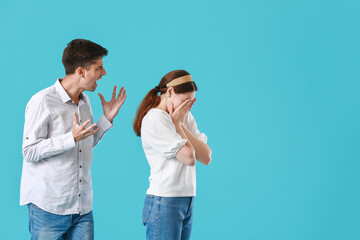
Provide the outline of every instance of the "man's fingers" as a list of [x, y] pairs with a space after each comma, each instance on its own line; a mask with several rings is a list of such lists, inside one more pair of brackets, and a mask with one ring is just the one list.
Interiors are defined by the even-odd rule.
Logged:
[[124, 90], [124, 87], [121, 87], [120, 92], [119, 90], [118, 99], [120, 97], [121, 98], [124, 93], [125, 95], [126, 90]]
[[81, 129], [85, 129], [86, 125], [90, 123], [90, 120], [88, 120], [84, 122], [80, 127]]
[[117, 86], [114, 86], [113, 92], [112, 95], [112, 99], [115, 99], [116, 95], [116, 92]]
[[75, 112], [73, 113], [74, 117], [73, 122], [73, 126], [75, 126], [78, 122], [77, 116]]
[[105, 100], [102, 94], [100, 93], [98, 93], [99, 96], [102, 104], [106, 103], [105, 102]]
[[97, 132], [101, 130], [101, 128], [100, 127], [96, 128], [96, 129], [91, 131], [91, 132], [88, 133], [91, 135], [92, 135]]
[[95, 123], [93, 124], [84, 130], [85, 131], [87, 132], [92, 130], [93, 128], [97, 126], [97, 124]]
[[120, 98], [120, 99], [118, 97], [119, 102], [120, 101], [121, 105], [124, 103], [127, 95], [124, 93]]
[[102, 128], [99, 127], [97, 128], [96, 129], [86, 133], [86, 134], [83, 135], [86, 137], [87, 137], [94, 134], [100, 130]]
[[84, 129], [78, 134], [83, 135], [85, 135], [89, 133], [89, 132], [93, 130], [93, 128], [97, 126], [97, 124], [95, 123], [93, 124], [85, 129]]
[[[97, 126], [97, 124], [95, 123], [93, 124], [87, 128], [81, 131], [80, 131], [76, 134], [78, 137], [78, 141], [83, 139], [89, 136], [94, 134], [100, 130], [101, 128], [99, 127], [93, 130], [93, 128]], [[89, 121], [89, 120], [84, 123], [84, 124]]]
[[122, 105], [126, 98], [126, 91], [123, 86], [122, 88], [121, 86], [121, 88], [118, 95], [116, 100]]

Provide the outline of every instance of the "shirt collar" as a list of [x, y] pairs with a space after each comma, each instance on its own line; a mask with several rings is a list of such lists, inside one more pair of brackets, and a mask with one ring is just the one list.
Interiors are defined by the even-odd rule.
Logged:
[[[60, 96], [63, 102], [65, 103], [69, 101], [73, 101], [72, 100], [67, 93], [61, 84], [61, 81], [64, 80], [60, 78], [56, 80], [55, 87], [56, 90]], [[79, 97], [80, 97], [80, 99], [84, 101], [86, 104], [86, 100], [85, 97], [82, 92]]]

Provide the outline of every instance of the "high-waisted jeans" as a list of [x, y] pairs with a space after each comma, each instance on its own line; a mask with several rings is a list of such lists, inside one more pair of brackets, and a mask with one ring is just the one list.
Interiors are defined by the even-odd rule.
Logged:
[[150, 195], [146, 195], [143, 211], [143, 223], [146, 227], [146, 240], [186, 240], [190, 239], [193, 217], [193, 209], [194, 197], [162, 197]]

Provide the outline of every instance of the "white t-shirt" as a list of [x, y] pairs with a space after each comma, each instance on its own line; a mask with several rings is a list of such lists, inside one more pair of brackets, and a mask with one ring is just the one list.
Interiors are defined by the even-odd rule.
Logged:
[[[196, 171], [195, 166], [189, 166], [182, 163], [175, 156], [182, 146], [184, 146], [187, 140], [184, 139], [178, 134], [170, 116], [167, 112], [153, 107], [145, 116], [142, 121], [141, 130], [141, 135], [142, 145], [151, 170], [149, 179], [150, 185], [146, 193], [157, 196], [168, 197], [196, 196]], [[184, 120], [184, 125], [193, 133], [195, 137], [206, 143], [207, 142], [207, 138], [205, 134], [199, 132], [194, 118], [190, 112]]]

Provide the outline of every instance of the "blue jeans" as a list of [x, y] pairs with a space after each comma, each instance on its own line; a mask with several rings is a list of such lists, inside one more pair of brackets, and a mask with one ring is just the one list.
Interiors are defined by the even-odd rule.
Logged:
[[28, 206], [29, 212], [29, 230], [31, 234], [31, 239], [36, 240], [94, 240], [94, 224], [92, 210], [90, 213], [83, 215], [76, 214], [64, 215], [58, 215], [50, 213], [41, 209], [34, 204], [30, 203]]
[[193, 217], [193, 207], [194, 197], [162, 197], [150, 195], [146, 195], [143, 211], [143, 223], [146, 227], [146, 240], [186, 240], [190, 239]]

